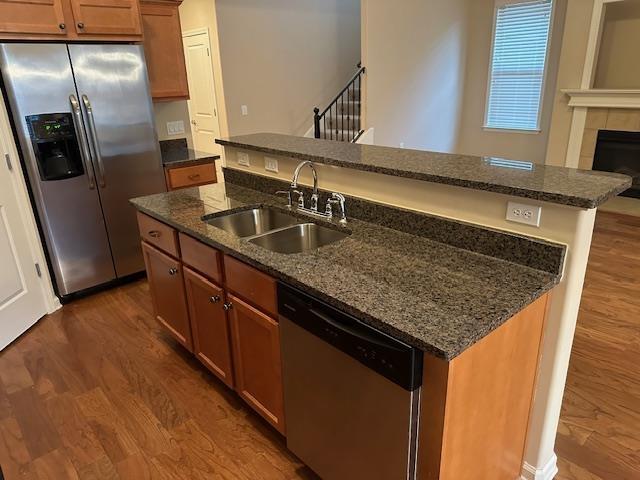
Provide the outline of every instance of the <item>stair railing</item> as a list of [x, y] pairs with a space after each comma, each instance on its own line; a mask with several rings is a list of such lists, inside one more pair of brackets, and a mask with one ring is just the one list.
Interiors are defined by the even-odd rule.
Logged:
[[322, 138], [324, 139], [354, 142], [361, 134], [361, 93], [362, 77], [365, 72], [365, 68], [358, 62], [356, 73], [342, 90], [321, 113], [318, 107], [314, 107], [314, 137], [318, 139]]

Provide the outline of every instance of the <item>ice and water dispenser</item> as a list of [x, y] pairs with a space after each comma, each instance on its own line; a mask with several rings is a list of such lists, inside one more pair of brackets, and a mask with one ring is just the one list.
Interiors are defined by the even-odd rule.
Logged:
[[59, 180], [84, 175], [84, 170], [72, 117], [70, 113], [51, 113], [26, 116], [26, 120], [36, 159], [41, 181]]

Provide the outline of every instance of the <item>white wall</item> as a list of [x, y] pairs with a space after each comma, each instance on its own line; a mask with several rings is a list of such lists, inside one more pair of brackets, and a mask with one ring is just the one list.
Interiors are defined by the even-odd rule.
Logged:
[[[216, 0], [216, 9], [225, 100], [230, 136], [265, 131], [303, 136], [312, 124], [314, 106], [324, 107], [339, 91], [356, 71], [356, 65], [360, 60], [360, 0], [220, 0]], [[248, 105], [248, 116], [241, 115], [241, 105]]]
[[466, 8], [467, 0], [405, 0], [400, 4], [386, 0], [363, 0], [362, 17], [365, 42], [362, 51], [363, 63], [366, 68], [366, 126], [375, 128], [377, 144], [398, 147], [402, 142], [405, 147], [441, 151], [453, 151], [457, 142], [457, 126], [460, 118], [463, 90], [467, 19]]
[[543, 163], [545, 159], [561, 46], [566, 0], [557, 0], [556, 13], [552, 30], [547, 78], [543, 99], [540, 133], [521, 133], [490, 131], [483, 129], [493, 29], [495, 0], [406, 0], [400, 9], [396, 3], [381, 0], [363, 0], [362, 18], [363, 28], [363, 61], [367, 69], [365, 106], [366, 126], [375, 128], [377, 145], [399, 146], [403, 142], [405, 147], [458, 153], [499, 156]]
[[627, 0], [626, 1], [607, 5], [602, 30], [602, 35], [594, 85], [595, 88], [629, 89], [640, 89], [640, 61], [638, 61], [638, 47], [640, 43], [640, 0]]
[[469, 15], [466, 57], [465, 82], [461, 121], [458, 127], [458, 142], [455, 149], [456, 153], [497, 156], [544, 163], [554, 98], [561, 46], [562, 33], [566, 4], [565, 0], [556, 0], [554, 16], [554, 24], [551, 31], [546, 81], [544, 87], [541, 114], [541, 132], [512, 132], [483, 129], [484, 123], [488, 82], [488, 73], [490, 66], [493, 27], [495, 10], [495, 0], [469, 0]]

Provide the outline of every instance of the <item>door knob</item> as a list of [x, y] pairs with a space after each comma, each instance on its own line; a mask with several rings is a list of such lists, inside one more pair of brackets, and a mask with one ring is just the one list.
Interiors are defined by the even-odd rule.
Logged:
[[210, 302], [213, 303], [218, 303], [221, 299], [222, 298], [218, 295], [215, 295], [210, 297]]
[[178, 271], [176, 268], [170, 268], [168, 271], [169, 275], [176, 275]]
[[228, 311], [232, 309], [232, 303], [228, 302], [224, 304], [223, 305], [223, 309], [226, 311]]
[[83, 29], [84, 27], [84, 23], [80, 22], [78, 24], [77, 22], [77, 26], [79, 29]]
[[191, 120], [191, 124], [194, 125], [196, 125], [196, 121], [195, 120]]

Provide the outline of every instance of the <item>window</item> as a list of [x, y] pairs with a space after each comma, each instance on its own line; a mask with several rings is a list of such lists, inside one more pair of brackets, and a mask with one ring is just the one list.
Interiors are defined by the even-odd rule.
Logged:
[[488, 128], [527, 131], [539, 131], [541, 103], [552, 11], [552, 0], [527, 0], [511, 1], [499, 0], [496, 11], [485, 126]]

